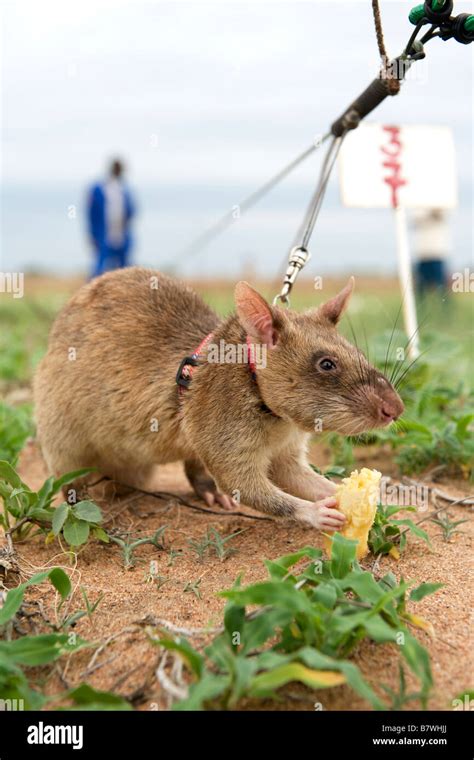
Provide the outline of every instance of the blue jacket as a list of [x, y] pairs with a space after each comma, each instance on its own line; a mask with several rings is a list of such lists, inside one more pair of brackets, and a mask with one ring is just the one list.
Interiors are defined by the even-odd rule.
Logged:
[[[103, 184], [97, 182], [90, 190], [88, 195], [87, 210], [87, 214], [88, 228], [90, 236], [94, 241], [98, 249], [103, 248], [107, 246], [107, 242], [105, 212], [105, 196]], [[124, 184], [123, 188], [125, 205], [125, 210], [124, 249], [128, 250], [132, 242], [132, 238], [130, 230], [129, 223], [135, 212], [135, 208], [128, 188]]]

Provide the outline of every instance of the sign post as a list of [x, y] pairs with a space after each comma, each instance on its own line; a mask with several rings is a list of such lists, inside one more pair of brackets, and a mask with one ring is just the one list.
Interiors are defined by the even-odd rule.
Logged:
[[401, 289], [405, 330], [409, 341], [407, 345], [409, 358], [415, 359], [419, 354], [419, 339], [411, 259], [408, 238], [407, 209], [453, 209], [457, 203], [457, 195], [454, 144], [451, 131], [447, 127], [413, 125], [405, 126], [370, 124], [363, 124], [346, 136], [340, 155], [340, 185], [342, 201], [345, 206], [357, 208], [392, 208], [394, 212], [399, 281]]
[[399, 277], [402, 295], [403, 312], [405, 329], [408, 339], [407, 350], [408, 356], [412, 359], [417, 358], [420, 354], [417, 316], [412, 274], [411, 260], [408, 241], [406, 211], [402, 205], [396, 205], [394, 209], [396, 225], [397, 246]]
[[407, 180], [403, 177], [402, 156], [402, 145], [399, 126], [384, 126], [383, 130], [387, 135], [387, 143], [381, 145], [380, 149], [383, 156], [382, 165], [388, 172], [383, 178], [384, 182], [389, 186], [391, 194], [391, 203], [395, 216], [399, 280], [401, 288], [403, 311], [405, 329], [408, 339], [407, 348], [408, 356], [413, 360], [419, 356], [419, 341], [416, 305], [414, 292], [411, 261], [408, 238], [406, 211], [400, 200], [399, 194], [400, 188], [407, 184]]

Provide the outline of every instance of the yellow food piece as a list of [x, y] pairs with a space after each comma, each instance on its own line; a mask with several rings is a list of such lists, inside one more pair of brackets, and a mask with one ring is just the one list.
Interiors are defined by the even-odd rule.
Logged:
[[[357, 554], [358, 560], [368, 554], [368, 534], [375, 518], [379, 494], [381, 473], [376, 470], [371, 470], [363, 467], [360, 471], [356, 470], [351, 473], [350, 477], [344, 478], [336, 490], [335, 496], [338, 501], [337, 509], [346, 515], [346, 522], [340, 532], [344, 537], [358, 541]], [[331, 538], [325, 538], [326, 551], [331, 554]]]

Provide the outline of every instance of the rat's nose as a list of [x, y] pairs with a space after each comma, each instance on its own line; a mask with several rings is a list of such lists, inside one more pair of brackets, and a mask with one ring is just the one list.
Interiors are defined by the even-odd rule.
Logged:
[[385, 401], [381, 404], [380, 411], [381, 418], [383, 422], [390, 422], [395, 420], [399, 418], [400, 413], [398, 409], [393, 405]]

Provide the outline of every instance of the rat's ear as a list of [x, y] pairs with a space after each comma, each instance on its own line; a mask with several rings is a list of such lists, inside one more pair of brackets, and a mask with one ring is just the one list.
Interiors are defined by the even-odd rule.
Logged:
[[337, 324], [347, 306], [353, 291], [355, 281], [353, 276], [351, 276], [347, 284], [335, 297], [318, 307], [317, 314], [329, 320], [332, 324]]
[[261, 295], [250, 286], [247, 282], [241, 281], [235, 286], [235, 301], [237, 314], [240, 322], [250, 336], [259, 342], [266, 345], [271, 348], [275, 346], [278, 338], [274, 323], [273, 314], [271, 308]]

